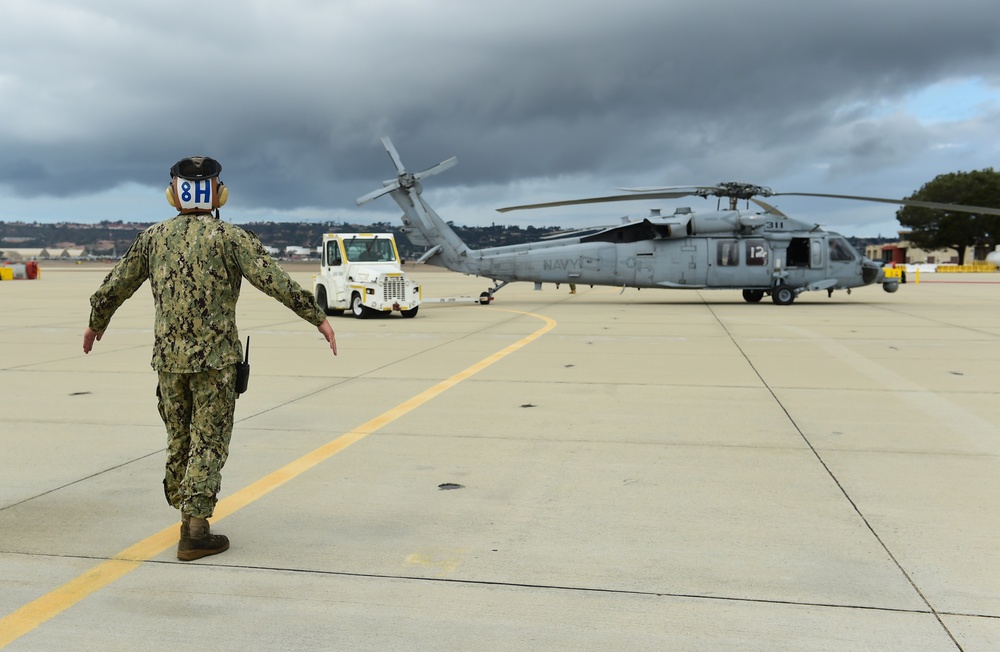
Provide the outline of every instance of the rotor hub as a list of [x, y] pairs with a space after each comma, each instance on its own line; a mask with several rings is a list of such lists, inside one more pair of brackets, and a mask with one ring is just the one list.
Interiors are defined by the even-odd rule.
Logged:
[[713, 187], [708, 187], [699, 189], [696, 194], [703, 197], [715, 196], [721, 198], [728, 198], [732, 200], [749, 200], [757, 196], [768, 197], [774, 194], [770, 188], [753, 184], [738, 182], [722, 182]]

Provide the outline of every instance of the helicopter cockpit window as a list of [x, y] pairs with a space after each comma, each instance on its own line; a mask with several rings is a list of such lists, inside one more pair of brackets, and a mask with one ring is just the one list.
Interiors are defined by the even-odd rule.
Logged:
[[847, 262], [854, 261], [856, 258], [854, 251], [850, 244], [844, 238], [830, 238], [829, 242], [830, 254], [830, 260], [833, 262]]
[[337, 241], [333, 240], [329, 240], [327, 243], [326, 252], [326, 266], [337, 266], [341, 265], [341, 256]]
[[355, 262], [392, 262], [396, 260], [391, 241], [387, 239], [350, 238], [344, 241], [345, 250], [348, 260]]
[[768, 248], [765, 240], [761, 239], [750, 239], [746, 241], [746, 264], [749, 266], [766, 266], [768, 263]]
[[717, 242], [717, 264], [720, 266], [734, 266], [739, 264], [739, 246], [737, 240], [722, 240]]

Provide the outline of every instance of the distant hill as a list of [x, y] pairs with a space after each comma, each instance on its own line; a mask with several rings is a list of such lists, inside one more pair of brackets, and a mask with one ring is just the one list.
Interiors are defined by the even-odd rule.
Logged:
[[[92, 255], [118, 257], [126, 251], [140, 232], [153, 223], [103, 221], [97, 224], [0, 222], [0, 251], [5, 245], [12, 248], [45, 248], [49, 249], [86, 248]], [[339, 222], [256, 222], [238, 225], [256, 233], [264, 244], [282, 250], [291, 245], [315, 249], [319, 247], [324, 233], [343, 232], [393, 232], [402, 258], [414, 259], [424, 252], [426, 248], [413, 245], [397, 226], [388, 223], [354, 224]], [[507, 245], [533, 241], [544, 235], [559, 231], [556, 227], [526, 227], [495, 225], [487, 227], [467, 227], [452, 225], [457, 234], [472, 248]]]

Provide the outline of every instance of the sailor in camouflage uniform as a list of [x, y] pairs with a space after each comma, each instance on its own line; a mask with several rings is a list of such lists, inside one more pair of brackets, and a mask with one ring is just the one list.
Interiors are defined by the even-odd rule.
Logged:
[[268, 255], [255, 235], [219, 219], [217, 208], [227, 200], [228, 190], [218, 177], [222, 166], [209, 157], [192, 157], [178, 162], [171, 170], [172, 181], [166, 192], [168, 200], [180, 214], [143, 231], [91, 298], [92, 313], [84, 337], [84, 352], [89, 353], [95, 341], [100, 340], [116, 310], [149, 278], [155, 306], [155, 336], [151, 366], [158, 371], [158, 410], [169, 434], [164, 488], [168, 503], [182, 512], [181, 538], [177, 553], [178, 559], [191, 560], [225, 551], [230, 546], [226, 536], [211, 534], [207, 520], [213, 514], [230, 443], [236, 399], [236, 365], [244, 359], [236, 325], [236, 306], [243, 278], [318, 328], [336, 356], [335, 333], [311, 294], [302, 288]]

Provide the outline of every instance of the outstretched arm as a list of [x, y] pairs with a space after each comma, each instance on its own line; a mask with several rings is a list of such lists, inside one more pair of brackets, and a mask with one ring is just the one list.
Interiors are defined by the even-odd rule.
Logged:
[[318, 327], [319, 332], [323, 334], [323, 335], [328, 342], [331, 350], [336, 357], [337, 353], [337, 346], [334, 332], [328, 320], [324, 320]]
[[312, 293], [301, 287], [264, 249], [257, 236], [238, 227], [231, 227], [234, 261], [243, 276], [257, 289], [277, 300], [301, 317], [318, 328], [326, 318], [324, 311], [319, 308]]
[[114, 314], [124, 301], [131, 297], [149, 276], [148, 263], [148, 230], [140, 233], [133, 244], [104, 280], [101, 286], [90, 298], [91, 312], [87, 329], [84, 335], [84, 350], [87, 354], [91, 349], [95, 340], [99, 341]]

